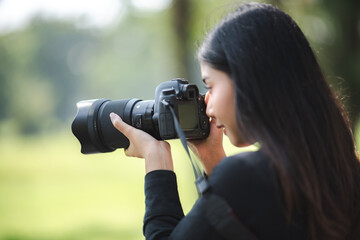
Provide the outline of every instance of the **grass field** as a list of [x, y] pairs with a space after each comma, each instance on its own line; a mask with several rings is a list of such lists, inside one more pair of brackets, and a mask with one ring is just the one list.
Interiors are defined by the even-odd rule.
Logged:
[[[107, 240], [120, 239], [133, 240], [144, 239], [142, 235], [142, 223], [144, 212], [144, 197], [143, 188], [145, 171], [143, 160], [125, 157], [122, 150], [118, 150], [112, 153], [89, 155], [80, 155], [80, 145], [69, 131], [48, 136], [26, 137], [0, 136], [0, 240]], [[170, 142], [172, 146], [174, 162], [179, 184], [180, 196], [185, 213], [189, 211], [197, 198], [192, 168], [179, 141], [174, 140]], [[230, 154], [240, 150], [232, 148], [227, 140], [225, 140], [226, 151]]]

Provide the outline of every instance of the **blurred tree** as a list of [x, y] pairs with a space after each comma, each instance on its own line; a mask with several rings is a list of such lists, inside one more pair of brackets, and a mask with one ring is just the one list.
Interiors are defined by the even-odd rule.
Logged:
[[360, 1], [356, 0], [349, 0], [345, 1], [335, 0], [321, 1], [321, 7], [327, 11], [333, 22], [336, 33], [336, 37], [334, 43], [326, 49], [328, 50], [332, 59], [331, 64], [332, 72], [336, 75], [344, 79], [347, 85], [345, 90], [349, 97], [346, 102], [354, 130], [355, 130], [356, 124], [360, 118]]
[[76, 45], [84, 41], [96, 41], [90, 32], [77, 30], [71, 22], [56, 22], [46, 21], [40, 18], [34, 18], [29, 27], [21, 31], [11, 33], [0, 38], [0, 56], [1, 60], [0, 73], [1, 96], [4, 103], [7, 103], [6, 108], [0, 111], [2, 116], [9, 118], [16, 122], [20, 132], [25, 133], [32, 133], [37, 132], [51, 123], [55, 118], [63, 122], [70, 115], [69, 104], [73, 105], [75, 96], [81, 84], [81, 78], [73, 73], [69, 66], [69, 54]]
[[172, 30], [174, 33], [173, 41], [175, 44], [175, 50], [177, 61], [176, 60], [178, 76], [188, 79], [190, 82], [199, 84], [200, 90], [205, 91], [201, 79], [199, 69], [199, 65], [196, 59], [196, 54], [197, 48], [208, 30], [221, 18], [233, 7], [239, 5], [230, 0], [222, 1], [220, 4], [218, 0], [197, 0], [193, 1], [185, 0], [174, 0], [170, 10], [171, 14]]
[[36, 74], [50, 82], [54, 90], [52, 96], [55, 101], [55, 116], [62, 121], [67, 119], [72, 112], [68, 107], [74, 104], [76, 94], [83, 87], [84, 81], [82, 78], [81, 71], [82, 64], [87, 61], [86, 56], [88, 50], [86, 47], [96, 45], [97, 41], [96, 37], [89, 31], [76, 29], [73, 23], [44, 21], [36, 19], [29, 30], [37, 37], [37, 41], [40, 47], [34, 54], [31, 65], [37, 70]]
[[175, 69], [177, 57], [174, 56], [174, 45], [171, 39], [171, 34], [168, 11], [157, 14], [142, 14], [131, 9], [120, 23], [111, 27], [102, 29], [79, 29], [73, 21], [46, 20], [40, 17], [35, 17], [29, 25], [23, 30], [0, 36], [0, 87], [1, 99], [11, 104], [1, 109], [0, 116], [16, 123], [21, 133], [37, 133], [41, 130], [47, 130], [70, 125], [70, 120], [76, 113], [75, 103], [81, 99], [102, 98], [116, 99], [129, 98], [153, 99], [156, 85], [162, 82], [178, 76]]
[[0, 39], [0, 102], [2, 106], [0, 108], [0, 121], [5, 119], [8, 117], [9, 113], [9, 94], [10, 96], [9, 87], [9, 75], [12, 64], [11, 65], [9, 53], [2, 43], [3, 39]]
[[175, 49], [177, 58], [177, 69], [179, 76], [183, 76], [184, 78], [189, 79], [192, 75], [190, 71], [189, 65], [189, 55], [191, 55], [193, 49], [189, 45], [189, 37], [191, 34], [191, 27], [190, 20], [191, 17], [189, 12], [192, 7], [189, 0], [175, 0], [172, 9], [173, 14], [171, 14], [173, 17], [172, 21], [173, 23], [175, 34], [174, 43], [175, 41]]
[[174, 53], [174, 44], [171, 40], [172, 34], [170, 27], [168, 12], [164, 12], [149, 15], [140, 13], [135, 10], [130, 10], [125, 18], [117, 25], [113, 28], [99, 34], [100, 44], [95, 50], [94, 56], [89, 63], [90, 69], [86, 76], [86, 82], [89, 86], [89, 90], [86, 97], [97, 98], [104, 97], [112, 99], [128, 98], [153, 99], [156, 86], [160, 83], [176, 76], [176, 57]]

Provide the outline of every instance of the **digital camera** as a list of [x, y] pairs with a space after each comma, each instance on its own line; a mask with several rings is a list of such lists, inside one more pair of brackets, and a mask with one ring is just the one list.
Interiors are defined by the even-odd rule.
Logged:
[[169, 108], [172, 108], [187, 139], [203, 139], [208, 136], [210, 129], [209, 119], [206, 114], [206, 107], [203, 95], [199, 94], [197, 86], [183, 79], [172, 79], [174, 80], [164, 82], [157, 86], [155, 93], [155, 100], [148, 100], [144, 101], [136, 98], [117, 100], [112, 101], [107, 99], [84, 100], [77, 103], [77, 113], [72, 124], [72, 131], [79, 141], [81, 145], [81, 152], [85, 154], [111, 152], [118, 148], [127, 148], [129, 145], [129, 140], [112, 125], [109, 115], [113, 112], [119, 115], [126, 123], [144, 131], [148, 133], [158, 140], [174, 139], [178, 137], [175, 127], [173, 115]]

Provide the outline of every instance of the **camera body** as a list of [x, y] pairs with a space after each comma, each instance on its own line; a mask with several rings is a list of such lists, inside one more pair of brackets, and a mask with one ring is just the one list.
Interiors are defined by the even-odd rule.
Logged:
[[188, 84], [187, 80], [179, 79], [161, 83], [156, 89], [155, 95], [154, 116], [154, 120], [158, 122], [159, 131], [160, 135], [160, 139], [170, 139], [177, 138], [177, 134], [175, 130], [173, 117], [168, 107], [160, 103], [164, 101], [168, 102], [173, 108], [180, 125], [188, 139], [204, 138], [208, 136], [209, 132], [209, 119], [206, 114], [206, 107], [204, 97], [200, 95], [197, 86], [193, 84]]
[[173, 139], [178, 138], [175, 128], [173, 116], [169, 107], [173, 108], [174, 112], [187, 139], [203, 139], [207, 137], [210, 130], [209, 119], [206, 114], [206, 107], [203, 95], [199, 94], [197, 86], [183, 79], [173, 79], [173, 80], [161, 83], [155, 90], [155, 99], [143, 101], [135, 98], [129, 99], [111, 101], [107, 99], [100, 99], [80, 101], [77, 104], [78, 109], [77, 114], [72, 124], [72, 130], [74, 134], [78, 139], [81, 145], [81, 152], [85, 154], [91, 153], [110, 152], [118, 148], [127, 148], [129, 145], [129, 141], [123, 134], [113, 127], [109, 115], [112, 112], [116, 113], [127, 123], [150, 134], [155, 138], [159, 140]]

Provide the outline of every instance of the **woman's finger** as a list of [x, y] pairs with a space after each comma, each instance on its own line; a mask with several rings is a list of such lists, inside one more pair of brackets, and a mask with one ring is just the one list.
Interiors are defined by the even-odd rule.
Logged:
[[116, 114], [112, 112], [111, 114], [110, 112], [110, 118], [112, 123], [117, 130], [118, 130], [129, 139], [131, 138], [134, 128], [126, 123]]

